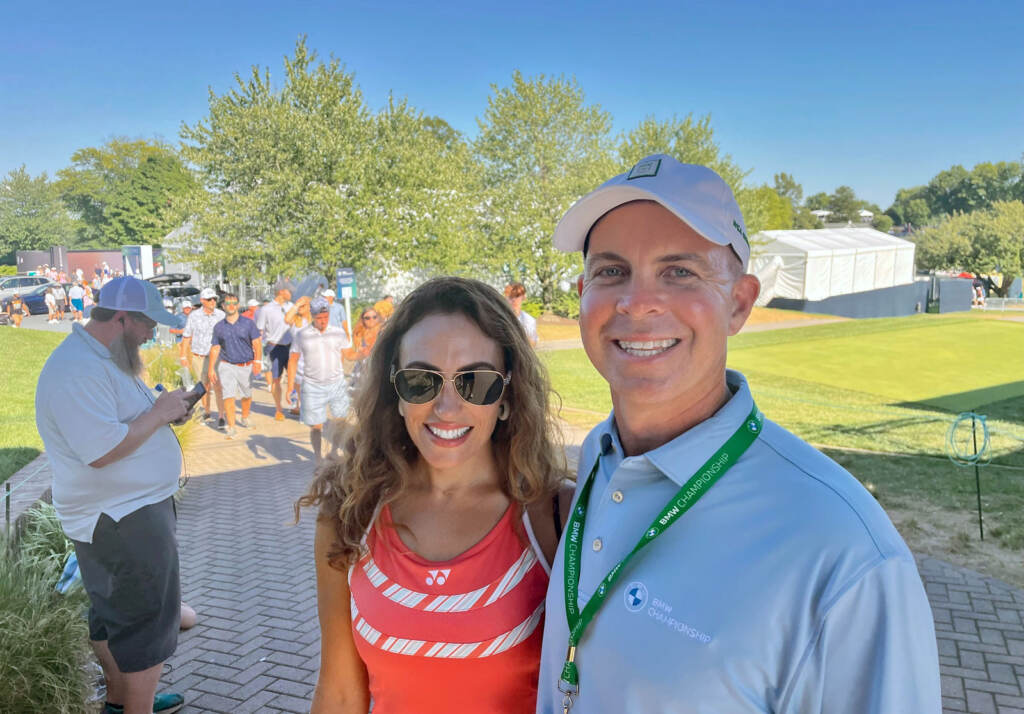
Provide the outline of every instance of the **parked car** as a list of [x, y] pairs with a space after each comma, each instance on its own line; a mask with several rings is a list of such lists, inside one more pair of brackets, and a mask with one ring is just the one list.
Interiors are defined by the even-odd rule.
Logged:
[[18, 275], [0, 278], [0, 300], [6, 299], [17, 293], [24, 295], [29, 292], [34, 288], [41, 285], [52, 285], [53, 283], [43, 276], [23, 276]]
[[25, 292], [14, 291], [4, 297], [0, 298], [0, 312], [6, 313], [8, 305], [16, 292], [19, 294], [26, 308], [31, 315], [44, 314], [48, 314], [48, 310], [45, 302], [45, 292], [57, 284], [46, 282], [44, 284], [31, 287]]
[[182, 298], [191, 298], [199, 294], [200, 289], [192, 285], [187, 285], [192, 276], [185, 273], [171, 273], [149, 278], [147, 280], [156, 286], [163, 297], [171, 299]]

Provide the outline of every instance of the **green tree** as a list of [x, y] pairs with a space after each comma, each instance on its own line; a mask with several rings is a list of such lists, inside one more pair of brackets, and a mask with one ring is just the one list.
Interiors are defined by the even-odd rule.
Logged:
[[803, 194], [802, 186], [789, 174], [782, 172], [774, 175], [773, 180], [773, 188], [779, 195], [789, 200], [795, 212], [802, 202]]
[[931, 213], [926, 196], [926, 187], [921, 186], [907, 189], [899, 189], [892, 204], [886, 213], [893, 221], [897, 225], [917, 227], [923, 227], [931, 222]]
[[830, 196], [825, 192], [820, 192], [807, 197], [805, 204], [805, 207], [809, 210], [829, 210]]
[[350, 266], [374, 280], [411, 268], [452, 269], [462, 248], [458, 242], [468, 223], [470, 169], [465, 141], [441, 119], [424, 116], [405, 102], [390, 97], [386, 107], [376, 114], [368, 109], [353, 76], [333, 57], [323, 63], [300, 37], [292, 56], [284, 58], [284, 79], [272, 83], [269, 70], [253, 67], [246, 78], [236, 75], [234, 88], [220, 96], [210, 92], [208, 116], [194, 125], [182, 125], [183, 154], [196, 167], [207, 191], [193, 206], [191, 230], [182, 251], [208, 272], [223, 271], [232, 278], [301, 273], [316, 269], [330, 276], [337, 267]]
[[682, 162], [706, 166], [717, 172], [730, 186], [737, 193], [750, 171], [740, 168], [733, 160], [731, 154], [724, 154], [715, 140], [710, 113], [696, 120], [691, 113], [681, 120], [675, 115], [665, 120], [659, 120], [652, 116], [648, 116], [629, 132], [618, 139], [618, 150], [621, 168], [625, 171], [647, 155], [664, 152]]
[[876, 213], [872, 221], [872, 227], [882, 232], [888, 232], [893, 226], [893, 221], [890, 216], [884, 213]]
[[1024, 272], [1024, 201], [995, 202], [991, 208], [947, 217], [936, 225], [916, 233], [916, 259], [919, 266], [928, 269], [945, 269], [962, 270], [980, 274], [999, 274], [1003, 277], [997, 289], [998, 294], [1005, 297], [1014, 279]]
[[824, 224], [819, 220], [817, 216], [813, 215], [807, 206], [800, 206], [793, 212], [792, 229], [819, 229], [824, 227]]
[[115, 139], [102, 146], [79, 149], [72, 156], [72, 165], [60, 171], [58, 185], [65, 202], [80, 217], [80, 228], [76, 245], [86, 247], [114, 247], [126, 244], [159, 244], [166, 235], [181, 223], [189, 196], [198, 188], [194, 179], [171, 146], [155, 141]]
[[859, 212], [863, 206], [863, 202], [858, 199], [854, 191], [851, 187], [843, 185], [838, 187], [834, 193], [829, 197], [829, 202], [827, 207], [832, 213], [829, 220], [836, 221], [850, 221], [857, 224], [860, 220]]
[[49, 180], [45, 172], [33, 179], [23, 164], [20, 168], [11, 171], [0, 182], [0, 262], [13, 262], [15, 252], [19, 250], [47, 249], [55, 245], [67, 245], [75, 236], [76, 222], [69, 213], [54, 183]]
[[480, 253], [481, 267], [496, 277], [519, 280], [537, 288], [543, 306], [548, 309], [554, 301], [559, 281], [573, 278], [582, 268], [577, 254], [565, 254], [553, 248], [550, 240], [555, 226], [573, 202], [615, 172], [609, 137], [612, 117], [598, 105], [586, 103], [584, 93], [574, 78], [539, 76], [527, 79], [516, 69], [508, 86], [493, 85], [483, 117], [478, 120], [479, 132], [472, 148], [482, 170], [483, 187], [480, 203], [480, 230], [488, 248]]
[[758, 232], [766, 230], [778, 230], [791, 228], [793, 223], [793, 207], [789, 200], [781, 195], [773, 188], [767, 185], [757, 187], [741, 188], [736, 198], [741, 207], [743, 213], [748, 235], [752, 237]]

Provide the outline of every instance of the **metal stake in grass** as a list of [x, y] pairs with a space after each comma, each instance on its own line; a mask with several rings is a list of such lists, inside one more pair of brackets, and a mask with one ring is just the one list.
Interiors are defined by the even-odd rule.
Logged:
[[[978, 517], [980, 540], [984, 540], [982, 505], [980, 493], [980, 466], [987, 465], [990, 457], [990, 444], [989, 433], [985, 416], [970, 412], [966, 412], [958, 415], [953, 421], [947, 433], [947, 453], [951, 461], [958, 466], [973, 466], [976, 479], [976, 488]], [[971, 426], [970, 437], [970, 450], [968, 450], [966, 430], [961, 425], [965, 427], [969, 418]], [[982, 430], [983, 440], [979, 451], [977, 435], [979, 421]]]

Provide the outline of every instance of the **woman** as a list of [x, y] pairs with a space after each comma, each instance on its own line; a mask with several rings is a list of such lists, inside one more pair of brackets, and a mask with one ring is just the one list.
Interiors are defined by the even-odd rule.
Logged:
[[343, 459], [324, 462], [300, 505], [320, 505], [315, 547], [322, 642], [320, 675], [313, 702], [312, 712], [366, 712], [372, 698], [374, 714], [450, 712], [534, 712], [539, 661], [544, 595], [570, 488], [563, 485], [563, 458], [554, 438], [547, 377], [508, 305], [497, 291], [477, 281], [443, 277], [424, 284], [403, 301], [376, 340], [354, 407], [359, 424]]
[[19, 293], [15, 293], [7, 305], [7, 311], [13, 327], [18, 328], [21, 326], [23, 317], [30, 315]]

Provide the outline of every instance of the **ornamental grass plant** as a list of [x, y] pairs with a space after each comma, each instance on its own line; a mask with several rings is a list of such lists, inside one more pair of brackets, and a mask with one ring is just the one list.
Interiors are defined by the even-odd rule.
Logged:
[[63, 547], [52, 527], [56, 520], [45, 508], [29, 517], [29, 524], [15, 543], [5, 537], [0, 538], [0, 712], [77, 714], [90, 711], [88, 700], [90, 692], [89, 677], [86, 667], [89, 660], [88, 629], [85, 615], [88, 600], [80, 587], [63, 596], [56, 592], [54, 586], [63, 564], [58, 550]]

